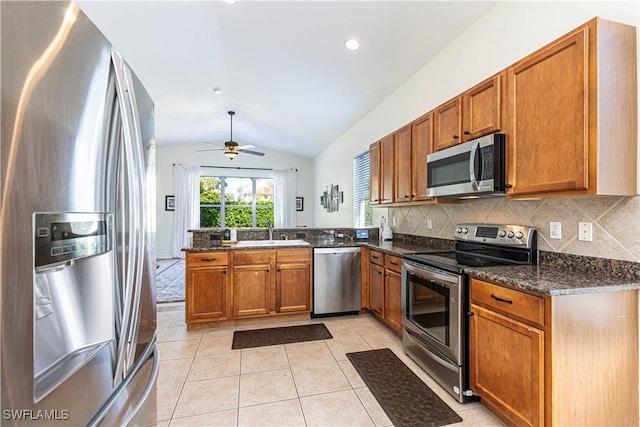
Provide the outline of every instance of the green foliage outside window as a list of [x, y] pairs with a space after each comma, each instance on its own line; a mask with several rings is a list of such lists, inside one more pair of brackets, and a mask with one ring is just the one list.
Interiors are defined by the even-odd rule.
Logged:
[[[241, 198], [233, 193], [225, 193], [224, 210], [224, 224], [222, 224], [222, 186], [225, 182], [225, 178], [217, 177], [200, 177], [200, 221], [201, 227], [222, 227], [251, 228], [253, 224], [253, 210], [252, 199], [237, 200], [236, 197]], [[256, 202], [256, 227], [267, 227], [268, 223], [274, 223], [274, 210], [272, 196], [265, 196], [264, 192], [259, 192]], [[260, 179], [258, 184], [263, 184], [270, 180]], [[252, 180], [252, 178], [238, 178], [242, 180]]]

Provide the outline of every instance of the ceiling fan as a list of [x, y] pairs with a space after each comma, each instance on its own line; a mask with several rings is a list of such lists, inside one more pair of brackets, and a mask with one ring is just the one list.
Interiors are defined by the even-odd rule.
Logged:
[[204, 141], [208, 144], [214, 145], [220, 147], [215, 149], [197, 150], [195, 151], [199, 152], [212, 151], [217, 151], [219, 150], [224, 151], [225, 156], [229, 159], [232, 160], [236, 158], [240, 152], [258, 156], [264, 156], [265, 153], [256, 151], [248, 150], [256, 147], [252, 144], [239, 145], [237, 142], [233, 141], [233, 117], [236, 113], [233, 111], [228, 111], [230, 118], [230, 140], [224, 142], [224, 146], [218, 144]]

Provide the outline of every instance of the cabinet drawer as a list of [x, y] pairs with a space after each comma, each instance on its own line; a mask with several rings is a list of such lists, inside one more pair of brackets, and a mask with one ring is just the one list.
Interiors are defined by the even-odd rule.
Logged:
[[240, 265], [263, 264], [270, 264], [272, 250], [265, 250], [236, 251], [234, 251], [234, 265]]
[[509, 288], [489, 283], [472, 278], [470, 298], [472, 302], [506, 315], [536, 326], [544, 327], [544, 298], [522, 292]]
[[215, 251], [217, 252], [194, 253], [187, 253], [187, 267], [219, 266], [228, 264], [228, 253], [221, 251]]
[[391, 255], [386, 254], [388, 255], [385, 255], [385, 264], [384, 264], [386, 269], [399, 273], [401, 273], [401, 269], [402, 265], [401, 262], [401, 258]]
[[377, 265], [384, 266], [384, 253], [373, 250], [369, 250], [369, 262]]
[[310, 262], [311, 258], [311, 249], [283, 249], [281, 250], [277, 250], [276, 255], [276, 259], [278, 263], [295, 262]]

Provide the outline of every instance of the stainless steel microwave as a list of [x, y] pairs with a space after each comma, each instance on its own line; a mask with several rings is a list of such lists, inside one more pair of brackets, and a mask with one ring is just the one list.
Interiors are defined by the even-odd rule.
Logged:
[[427, 196], [432, 197], [441, 197], [470, 198], [505, 195], [505, 134], [491, 134], [480, 138], [432, 153], [427, 156]]

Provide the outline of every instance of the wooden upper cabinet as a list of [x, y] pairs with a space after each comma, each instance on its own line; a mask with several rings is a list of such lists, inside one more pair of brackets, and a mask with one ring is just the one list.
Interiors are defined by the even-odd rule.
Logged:
[[432, 113], [430, 112], [415, 120], [411, 126], [412, 131], [411, 142], [411, 175], [412, 179], [411, 186], [411, 193], [412, 201], [416, 201], [431, 200], [427, 195], [427, 163], [426, 158], [432, 151], [433, 125]]
[[380, 177], [380, 201], [384, 204], [393, 203], [394, 199], [394, 137], [392, 133], [380, 141], [381, 146]]
[[509, 196], [554, 195], [636, 195], [637, 147], [637, 73], [636, 69], [635, 28], [595, 18], [583, 26], [516, 63], [507, 70], [507, 139]]
[[492, 133], [504, 130], [504, 83], [506, 73], [502, 72], [488, 79], [465, 92], [462, 97], [462, 141], [465, 142]]
[[461, 142], [462, 122], [462, 102], [460, 96], [453, 99], [438, 107], [433, 111], [434, 121], [434, 127], [433, 148], [435, 152], [455, 145]]
[[380, 172], [381, 166], [380, 162], [381, 158], [381, 146], [380, 141], [377, 142], [369, 146], [370, 164], [370, 187], [369, 185], [370, 190], [369, 203], [372, 205], [380, 204]]
[[395, 132], [394, 133], [394, 151], [395, 155], [394, 164], [395, 175], [394, 184], [394, 202], [408, 202], [412, 200], [412, 138], [411, 125], [407, 125]]

